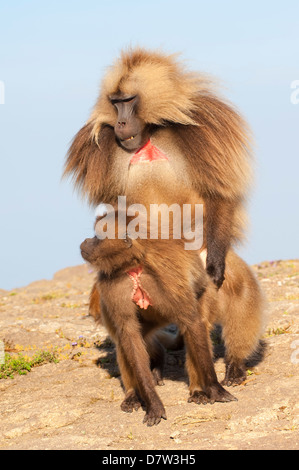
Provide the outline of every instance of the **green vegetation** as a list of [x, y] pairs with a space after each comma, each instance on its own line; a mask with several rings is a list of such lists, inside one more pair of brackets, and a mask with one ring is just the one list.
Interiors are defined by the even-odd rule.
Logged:
[[16, 355], [5, 354], [5, 363], [0, 366], [0, 379], [13, 378], [15, 374], [24, 375], [31, 371], [32, 368], [46, 363], [55, 363], [59, 362], [55, 353], [46, 351], [38, 351], [35, 355], [31, 357], [25, 356], [19, 353]]
[[38, 297], [33, 298], [32, 301], [33, 304], [38, 304], [53, 300], [58, 299], [65, 297], [67, 297], [69, 296], [64, 294], [66, 293], [60, 292], [50, 292], [48, 293]]
[[276, 336], [280, 335], [287, 334], [291, 333], [291, 329], [290, 331], [291, 326], [290, 324], [283, 327], [279, 327], [275, 329], [276, 328], [269, 328], [267, 331], [266, 336], [272, 337], [270, 336]]

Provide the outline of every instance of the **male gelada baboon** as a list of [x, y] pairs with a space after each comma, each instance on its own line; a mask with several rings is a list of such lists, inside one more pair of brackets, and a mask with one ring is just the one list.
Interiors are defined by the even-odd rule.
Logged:
[[[204, 264], [195, 251], [184, 250], [183, 239], [132, 239], [127, 235], [117, 233], [115, 239], [108, 238], [101, 240], [96, 237], [84, 241], [81, 245], [81, 251], [83, 258], [94, 266], [98, 273], [96, 285], [101, 301], [101, 319], [116, 344], [117, 358], [126, 395], [121, 407], [125, 411], [129, 412], [140, 407], [143, 402], [147, 411], [144, 420], [149, 426], [160, 423], [161, 418], [166, 419], [165, 409], [155, 389], [155, 384], [163, 384], [163, 348], [159, 340], [164, 339], [161, 331], [157, 333], [157, 329], [171, 323], [175, 323], [184, 339], [190, 392], [189, 402], [201, 403], [228, 402], [236, 399], [219, 384], [213, 365], [209, 332], [214, 322], [222, 324], [228, 364], [240, 373], [239, 380], [244, 380], [244, 361], [251, 354], [258, 343], [261, 326], [261, 315], [262, 299], [256, 279], [247, 265], [231, 250], [228, 254], [229, 262], [225, 282], [219, 292], [205, 271]], [[131, 222], [128, 216], [127, 223]]]
[[[73, 175], [75, 185], [88, 199], [91, 204], [96, 205], [102, 202], [115, 205], [119, 196], [126, 196], [127, 205], [140, 204], [148, 208], [151, 204], [181, 205], [188, 204], [193, 207], [197, 204], [204, 204], [204, 236], [202, 249], [206, 256], [205, 269], [219, 291], [219, 299], [223, 296], [221, 286], [229, 288], [228, 274], [235, 271], [234, 260], [235, 256], [230, 249], [233, 244], [243, 238], [244, 206], [251, 177], [249, 134], [247, 127], [237, 111], [214, 92], [211, 82], [203, 75], [188, 72], [179, 64], [174, 56], [140, 49], [125, 51], [104, 76], [100, 94], [89, 120], [77, 134], [69, 150], [64, 175]], [[226, 328], [235, 332], [229, 339], [236, 342], [231, 348], [237, 350], [240, 344], [237, 328], [241, 328], [240, 337], [244, 337], [244, 330], [252, 327], [251, 323], [256, 321], [256, 330], [259, 330], [259, 320], [245, 316], [250, 325], [240, 323], [228, 311], [229, 319]], [[227, 383], [237, 382], [244, 372], [235, 355], [236, 363], [232, 362], [228, 354], [227, 359]], [[99, 294], [96, 284], [91, 291], [90, 312], [93, 316], [99, 316]], [[229, 293], [238, 300], [237, 293], [243, 290], [242, 280], [233, 273], [235, 284]], [[249, 336], [245, 344], [251, 341], [249, 351], [255, 348], [256, 332], [253, 337]]]
[[202, 75], [188, 72], [177, 62], [174, 56], [140, 49], [123, 52], [118, 61], [108, 71], [103, 81], [101, 92], [90, 118], [84, 127], [76, 135], [70, 148], [65, 167], [65, 175], [72, 174], [76, 185], [94, 206], [102, 202], [116, 204], [118, 196], [125, 195], [129, 204], [139, 203], [144, 205], [166, 203], [191, 204], [204, 203], [205, 229], [204, 246], [207, 250], [206, 270], [218, 288], [222, 285], [225, 273], [225, 259], [231, 243], [242, 238], [243, 222], [242, 211], [250, 177], [249, 138], [245, 123], [238, 113], [214, 93], [210, 82]]

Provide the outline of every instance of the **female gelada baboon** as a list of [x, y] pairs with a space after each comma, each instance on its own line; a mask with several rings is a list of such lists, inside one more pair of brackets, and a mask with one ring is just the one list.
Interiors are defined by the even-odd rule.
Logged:
[[[238, 112], [215, 93], [210, 81], [202, 75], [188, 72], [179, 64], [174, 56], [140, 49], [124, 52], [107, 73], [103, 80], [100, 94], [89, 120], [76, 135], [70, 148], [65, 167], [65, 175], [73, 174], [75, 185], [88, 199], [91, 204], [96, 205], [100, 203], [116, 204], [119, 196], [125, 196], [128, 205], [137, 203], [147, 207], [153, 204], [204, 205], [204, 237], [202, 249], [206, 254], [206, 271], [218, 289], [224, 284], [230, 269], [231, 258], [228, 254], [231, 246], [243, 238], [244, 206], [251, 177], [249, 134], [246, 125]], [[95, 316], [99, 315], [99, 297], [97, 287], [93, 286], [89, 311]], [[227, 363], [231, 382], [241, 374], [237, 366]], [[256, 320], [256, 330], [259, 331], [259, 320]]]
[[132, 239], [127, 235], [118, 233], [115, 239], [87, 239], [80, 245], [83, 258], [94, 266], [97, 271], [97, 288], [100, 293], [101, 303], [101, 319], [116, 344], [117, 358], [126, 395], [121, 407], [123, 411], [131, 412], [145, 403], [146, 413], [144, 420], [149, 426], [160, 423], [161, 418], [166, 419], [165, 409], [155, 389], [155, 384], [163, 384], [162, 372], [164, 351], [160, 341], [165, 342], [165, 334], [156, 330], [171, 323], [175, 323], [184, 339], [190, 392], [189, 402], [201, 403], [228, 402], [236, 399], [218, 383], [213, 364], [209, 332], [214, 322], [222, 323], [227, 352], [234, 364], [241, 366], [244, 357], [252, 352], [252, 344], [257, 342], [256, 322], [261, 313], [262, 299], [256, 279], [246, 264], [231, 251], [228, 255], [232, 271], [228, 271], [226, 281], [222, 288], [218, 291], [204, 269], [204, 265], [195, 251], [185, 250], [182, 239]]

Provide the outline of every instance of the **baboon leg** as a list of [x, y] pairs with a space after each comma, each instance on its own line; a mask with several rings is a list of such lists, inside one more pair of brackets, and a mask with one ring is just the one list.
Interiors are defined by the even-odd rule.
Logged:
[[137, 393], [137, 386], [134, 377], [134, 375], [131, 369], [121, 348], [122, 347], [117, 347], [117, 362], [119, 367], [123, 385], [125, 390], [125, 398], [122, 403], [121, 406], [122, 411], [130, 413], [134, 410], [138, 410], [142, 405], [141, 401]]
[[163, 378], [164, 363], [165, 357], [165, 352], [164, 348], [158, 339], [155, 335], [147, 325], [142, 325], [142, 332], [146, 346], [150, 359], [150, 366], [155, 384], [160, 386], [164, 385]]
[[202, 404], [218, 402], [227, 402], [237, 400], [233, 396], [222, 387], [218, 381], [214, 367], [211, 350], [211, 346], [209, 338], [208, 330], [204, 322], [199, 318], [195, 318], [193, 324], [185, 329], [184, 338], [186, 346], [186, 361], [190, 384], [189, 386], [190, 392], [189, 402], [194, 402], [198, 404]]
[[149, 353], [150, 357], [150, 364], [154, 380], [156, 385], [160, 386], [164, 386], [163, 375], [165, 355], [165, 352], [163, 347], [154, 336], [151, 341], [147, 345], [147, 349]]
[[[166, 415], [164, 407], [160, 399], [155, 390], [155, 383], [150, 368], [150, 359], [147, 351], [146, 346], [141, 334], [139, 325], [136, 319], [130, 318], [126, 318], [118, 330], [118, 357], [122, 354], [124, 359], [123, 363], [128, 367], [125, 371], [126, 377], [130, 377], [128, 382], [136, 385], [139, 394], [141, 398], [145, 403], [146, 411], [144, 422], [149, 426], [158, 424], [161, 420], [161, 418], [166, 419]], [[132, 387], [129, 391], [130, 395], [132, 394]], [[118, 315], [121, 316], [121, 311]]]
[[235, 300], [231, 304], [231, 314], [226, 317], [223, 323], [222, 333], [225, 345], [225, 355], [226, 373], [222, 384], [228, 386], [236, 384], [241, 384], [247, 377], [245, 361], [255, 351], [258, 345], [261, 331], [261, 314], [255, 300], [255, 306], [245, 305]]
[[101, 315], [100, 302], [100, 298], [99, 291], [97, 287], [97, 283], [94, 283], [94, 284], [91, 291], [89, 299], [89, 314], [93, 317], [95, 321], [100, 322], [101, 322]]
[[163, 375], [165, 355], [165, 349], [161, 343], [160, 338], [164, 338], [163, 334], [158, 330], [157, 332], [157, 325], [145, 320], [140, 317], [141, 332], [146, 345], [146, 348], [150, 357], [150, 365], [155, 383], [155, 384], [160, 386], [164, 385], [163, 379]]

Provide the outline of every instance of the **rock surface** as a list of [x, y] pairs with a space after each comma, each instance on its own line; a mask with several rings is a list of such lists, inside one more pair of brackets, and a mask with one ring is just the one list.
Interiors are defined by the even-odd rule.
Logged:
[[[158, 392], [165, 406], [168, 419], [155, 427], [149, 428], [142, 423], [144, 410], [125, 415], [120, 409], [123, 393], [118, 374], [114, 349], [103, 327], [95, 325], [92, 318], [88, 316], [88, 296], [94, 278], [85, 265], [66, 269], [57, 273], [51, 281], [39, 281], [10, 292], [0, 290], [0, 337], [9, 355], [31, 357], [39, 351], [55, 353], [58, 363], [46, 363], [34, 368], [26, 374], [0, 380], [0, 449], [78, 449], [127, 450], [144, 449], [148, 450], [243, 449], [298, 449], [299, 439], [298, 371], [299, 357], [299, 259], [289, 261], [265, 262], [254, 268], [268, 299], [268, 311], [264, 338], [268, 346], [264, 360], [248, 372], [248, 379], [241, 385], [233, 388], [232, 393], [238, 398], [238, 402], [201, 406], [187, 403], [188, 393], [187, 378], [185, 373], [183, 352], [168, 352], [164, 387], [159, 387]], [[220, 381], [224, 375], [224, 359], [217, 359], [215, 366]]]

